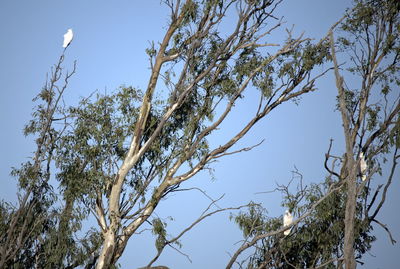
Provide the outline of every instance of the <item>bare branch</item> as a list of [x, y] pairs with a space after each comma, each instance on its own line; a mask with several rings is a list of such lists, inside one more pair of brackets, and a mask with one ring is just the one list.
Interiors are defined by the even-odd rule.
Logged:
[[[398, 149], [397, 146], [393, 154], [392, 165], [389, 175], [382, 194], [381, 199], [373, 214], [368, 217], [369, 221], [370, 221], [374, 220], [381, 209], [386, 200], [386, 198], [387, 192], [392, 182], [393, 177], [397, 166], [397, 160], [399, 157], [397, 154]], [[369, 209], [373, 203], [374, 199], [373, 199], [369, 207], [368, 208], [368, 212], [369, 210]], [[378, 188], [378, 192], [379, 190], [381, 188]]]
[[386, 231], [389, 236], [390, 240], [393, 245], [396, 243], [396, 239], [395, 241], [390, 231], [387, 227], [388, 226], [384, 224], [375, 219], [372, 219], [372, 221], [378, 224]]
[[224, 197], [222, 196], [216, 200], [212, 201], [209, 205], [204, 211], [198, 219], [194, 221], [191, 225], [186, 228], [179, 234], [175, 237], [166, 241], [163, 247], [159, 249], [157, 255], [151, 260], [147, 266], [148, 267], [150, 267], [159, 257], [164, 249], [167, 245], [173, 248], [172, 244], [178, 241], [185, 233], [189, 231], [196, 225], [205, 219], [215, 214], [226, 211], [236, 210], [243, 209], [241, 208], [252, 206], [251, 204], [243, 205], [238, 207], [234, 207], [222, 208], [205, 214], [210, 208], [210, 207], [218, 201]]

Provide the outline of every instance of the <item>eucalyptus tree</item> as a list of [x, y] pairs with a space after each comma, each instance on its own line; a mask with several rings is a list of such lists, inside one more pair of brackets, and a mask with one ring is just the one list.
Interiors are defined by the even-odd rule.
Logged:
[[[332, 154], [333, 140], [326, 154], [324, 167], [328, 174], [324, 182], [304, 187], [301, 183], [295, 193], [290, 192], [288, 186], [278, 186], [285, 195], [282, 205], [292, 210], [297, 216], [292, 225], [297, 227], [288, 237], [283, 237], [282, 218], [269, 218], [261, 208], [253, 208], [248, 212], [239, 214], [235, 220], [243, 231], [246, 240], [233, 256], [227, 268], [230, 268], [240, 254], [246, 249], [257, 246], [247, 264], [248, 268], [344, 268], [354, 268], [364, 253], [370, 249], [375, 238], [372, 224], [380, 225], [387, 232], [391, 243], [395, 243], [388, 227], [378, 219], [378, 214], [385, 203], [388, 190], [392, 182], [399, 157], [398, 149], [400, 145], [400, 90], [399, 64], [400, 48], [400, 23], [399, 18], [400, 2], [394, 1], [356, 0], [353, 8], [347, 11], [338, 30], [330, 32], [330, 57], [333, 63], [337, 92], [337, 110], [342, 119], [345, 147], [339, 157]], [[339, 36], [336, 40], [333, 33]]]
[[[281, 25], [281, 21], [272, 15], [280, 1], [252, 1], [248, 0], [214, 1], [177, 0], [164, 2], [170, 10], [168, 26], [161, 42], [147, 49], [151, 71], [147, 88], [142, 91], [131, 87], [123, 87], [113, 95], [99, 95], [95, 98], [83, 100], [79, 107], [70, 110], [73, 119], [70, 123], [71, 127], [60, 140], [57, 163], [61, 171], [58, 177], [65, 191], [72, 196], [83, 197], [82, 202], [91, 209], [99, 225], [103, 242], [96, 264], [96, 268], [107, 268], [116, 263], [123, 253], [129, 239], [133, 237], [140, 227], [147, 224], [159, 203], [169, 194], [179, 189], [180, 185], [202, 171], [210, 168], [211, 163], [223, 156], [247, 150], [251, 148], [233, 149], [234, 145], [260, 120], [281, 104], [315, 90], [315, 80], [325, 73], [312, 74], [313, 67], [323, 63], [328, 50], [327, 43], [323, 41], [313, 46], [307, 38], [292, 36], [289, 29], [287, 39], [280, 44], [273, 44], [267, 40]], [[258, 93], [260, 97], [259, 103], [246, 104], [248, 108], [254, 108], [254, 116], [246, 122], [238, 123], [240, 130], [218, 146], [213, 148], [208, 143], [209, 138], [216, 133], [239, 99], [244, 99], [248, 91]], [[164, 227], [156, 218], [152, 223], [154, 232], [158, 234], [157, 249], [162, 250], [170, 241], [166, 239]], [[228, 18], [235, 22], [223, 22]]]
[[[399, 136], [400, 90], [399, 92], [400, 80], [399, 74], [400, 68], [399, 60], [400, 52], [400, 3], [396, 1], [355, 1], [355, 10], [349, 14], [341, 27], [345, 34], [337, 40], [345, 51], [349, 52], [351, 63], [346, 69], [357, 78], [358, 86], [346, 81], [341, 74], [335, 51], [333, 34], [331, 34], [331, 49], [335, 68], [336, 84], [338, 91], [338, 106], [342, 118], [346, 147], [343, 165], [345, 173], [341, 178], [346, 181], [347, 196], [345, 215], [344, 260], [347, 268], [356, 268], [354, 248], [356, 211], [358, 196], [366, 200], [372, 191], [370, 187], [370, 180], [380, 169], [383, 154], [394, 151], [393, 164], [393, 172], [398, 157], [397, 152], [400, 143]], [[385, 187], [383, 196], [375, 211], [370, 212], [372, 204], [360, 209], [363, 221], [381, 224], [376, 218], [378, 213], [384, 202], [387, 190], [391, 182], [391, 175]], [[366, 155], [369, 169], [366, 175], [361, 175], [365, 180], [358, 184], [356, 179], [360, 172], [361, 155]], [[381, 187], [377, 188], [371, 202], [376, 202], [375, 198]]]
[[19, 187], [17, 205], [1, 200], [0, 207], [0, 268], [72, 268], [84, 264], [88, 259], [86, 255], [98, 247], [98, 237], [95, 232], [89, 232], [86, 238], [77, 239], [75, 232], [79, 230], [83, 217], [82, 212], [73, 209], [73, 203], [71, 199], [59, 198], [52, 181], [55, 171], [53, 171], [58, 142], [66, 129], [67, 112], [62, 104], [62, 96], [76, 70], [76, 65], [74, 64], [71, 71], [64, 71], [63, 63], [64, 59], [64, 53], [52, 69], [41, 91], [33, 100], [38, 104], [34, 109], [31, 121], [24, 127], [24, 135], [30, 135], [35, 136], [36, 148], [32, 157], [18, 168], [13, 168], [11, 175], [17, 178]]
[[[39, 183], [49, 188], [39, 193], [46, 195], [51, 194], [50, 177], [59, 182], [61, 208], [57, 208], [54, 215], [49, 215], [57, 205], [55, 197], [34, 219], [56, 221], [46, 229], [42, 229], [24, 249], [31, 252], [37, 244], [42, 251], [37, 251], [31, 264], [38, 267], [72, 268], [86, 264], [86, 268], [113, 268], [123, 253], [128, 241], [134, 239], [136, 233], [150, 225], [156, 236], [157, 256], [149, 262], [148, 268], [157, 260], [165, 247], [176, 243], [180, 236], [205, 218], [228, 208], [206, 213], [175, 238], [168, 239], [164, 223], [156, 217], [152, 218], [159, 203], [171, 193], [180, 190], [180, 185], [202, 171], [211, 169], [214, 161], [224, 156], [250, 150], [256, 145], [244, 148], [235, 147], [236, 143], [245, 136], [254, 125], [280, 105], [291, 100], [297, 102], [300, 96], [316, 90], [315, 81], [327, 72], [315, 73], [313, 68], [324, 63], [329, 55], [329, 43], [327, 37], [314, 44], [302, 35], [294, 37], [289, 29], [286, 38], [279, 43], [270, 42], [271, 36], [282, 28], [282, 20], [272, 15], [282, 0], [196, 0], [174, 1], [167, 0], [163, 2], [170, 11], [169, 20], [164, 37], [159, 43], [153, 43], [146, 51], [150, 61], [150, 73], [147, 87], [143, 90], [128, 86], [121, 87], [111, 94], [98, 94], [82, 99], [78, 106], [66, 108], [61, 101], [69, 78], [68, 74], [63, 87], [52, 84], [60, 79], [60, 66], [56, 67], [56, 80], [50, 79], [50, 87], [43, 89], [39, 96], [45, 105], [39, 105], [34, 114], [36, 118], [26, 127], [26, 132], [38, 134], [38, 152], [39, 160], [13, 173], [23, 182], [27, 182], [29, 199]], [[239, 130], [215, 147], [210, 146], [209, 140], [224, 131], [223, 124], [235, 107], [241, 105], [255, 112], [249, 120], [237, 123]], [[20, 223], [19, 208], [16, 212], [5, 210], [3, 226], [7, 236], [0, 250], [9, 255], [6, 264], [12, 263], [18, 250], [11, 245], [18, 238], [9, 223]], [[75, 242], [76, 233], [81, 229], [81, 222], [90, 212], [98, 222], [98, 232], [91, 233], [81, 241]], [[259, 94], [259, 103], [248, 102], [245, 96]], [[33, 223], [21, 235], [26, 241], [27, 232], [37, 224]], [[20, 204], [24, 211], [26, 201]], [[30, 216], [33, 212], [28, 210], [25, 215]], [[40, 196], [38, 202], [47, 201]]]

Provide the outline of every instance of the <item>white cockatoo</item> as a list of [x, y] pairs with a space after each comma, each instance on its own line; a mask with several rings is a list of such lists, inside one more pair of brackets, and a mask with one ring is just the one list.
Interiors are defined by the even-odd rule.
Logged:
[[64, 34], [63, 48], [67, 48], [71, 42], [73, 38], [73, 33], [72, 29], [68, 29], [66, 34]]
[[[288, 225], [292, 224], [293, 220], [293, 217], [289, 211], [290, 210], [286, 210], [283, 218], [283, 222], [284, 226], [288, 226]], [[284, 231], [284, 235], [286, 236], [290, 234], [291, 228], [288, 229]]]
[[367, 177], [366, 174], [366, 172], [368, 168], [363, 152], [360, 152], [359, 157], [360, 164], [359, 168], [362, 180], [363, 181], [365, 181]]

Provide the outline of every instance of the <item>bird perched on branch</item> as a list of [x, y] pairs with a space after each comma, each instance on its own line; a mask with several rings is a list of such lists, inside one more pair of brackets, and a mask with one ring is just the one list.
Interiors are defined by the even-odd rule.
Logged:
[[362, 152], [360, 152], [359, 157], [360, 161], [359, 166], [359, 170], [361, 175], [362, 181], [365, 181], [367, 177], [366, 174], [366, 172], [368, 168], [367, 164], [365, 160], [364, 153]]
[[71, 42], [73, 38], [73, 33], [72, 29], [68, 29], [66, 34], [64, 34], [63, 48], [67, 48]]
[[[283, 222], [284, 226], [288, 226], [288, 225], [292, 224], [293, 220], [293, 217], [289, 211], [290, 210], [286, 210], [283, 218]], [[288, 229], [284, 231], [284, 235], [287, 236], [289, 233], [290, 235], [291, 228]]]

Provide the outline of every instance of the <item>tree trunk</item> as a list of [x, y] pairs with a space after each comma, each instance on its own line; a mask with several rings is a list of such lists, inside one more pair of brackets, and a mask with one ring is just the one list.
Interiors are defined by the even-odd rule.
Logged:
[[104, 269], [109, 268], [112, 263], [114, 255], [114, 252], [116, 244], [116, 240], [115, 233], [111, 230], [113, 229], [109, 229], [104, 235], [104, 240], [101, 252], [96, 265], [96, 269]]
[[351, 122], [349, 118], [350, 113], [346, 106], [346, 97], [343, 85], [344, 80], [343, 79], [339, 72], [339, 68], [336, 57], [333, 32], [331, 30], [330, 35], [330, 43], [333, 63], [334, 63], [335, 76], [336, 80], [336, 85], [338, 92], [340, 112], [342, 117], [343, 127], [346, 145], [346, 168], [348, 175], [344, 180], [346, 180], [348, 194], [347, 195], [345, 217], [345, 221], [344, 254], [344, 263], [346, 269], [356, 269], [356, 264], [354, 256], [354, 223], [356, 206], [357, 194], [356, 176], [358, 170], [356, 166], [358, 163], [353, 157], [355, 136], [357, 129], [351, 129]]
[[352, 159], [348, 162], [349, 166], [348, 165], [349, 176], [347, 179], [347, 196], [345, 216], [345, 224], [344, 247], [344, 263], [346, 269], [356, 269], [356, 263], [354, 253], [354, 234], [355, 216], [357, 195], [356, 174], [357, 169], [355, 167], [356, 162]]

